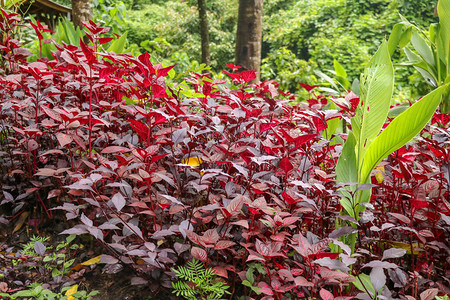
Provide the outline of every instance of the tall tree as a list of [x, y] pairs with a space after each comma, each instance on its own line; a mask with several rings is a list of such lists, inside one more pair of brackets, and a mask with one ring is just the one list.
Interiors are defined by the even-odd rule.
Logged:
[[198, 4], [199, 18], [200, 24], [201, 44], [202, 58], [201, 62], [207, 65], [208, 67], [210, 64], [210, 48], [209, 46], [210, 42], [209, 35], [209, 31], [207, 15], [206, 0], [198, 0]]
[[263, 0], [239, 0], [239, 8], [237, 30], [235, 56], [235, 64], [243, 67], [246, 69], [255, 71], [257, 77], [254, 81], [259, 81], [260, 75], [261, 52], [262, 30]]
[[88, 22], [91, 18], [91, 5], [90, 0], [72, 0], [72, 20], [75, 27], [78, 27], [83, 28], [83, 26], [82, 22]]

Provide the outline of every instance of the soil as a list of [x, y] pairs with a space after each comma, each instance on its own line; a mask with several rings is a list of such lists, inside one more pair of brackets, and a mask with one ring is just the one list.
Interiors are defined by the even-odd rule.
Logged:
[[[98, 264], [86, 266], [79, 270], [73, 270], [59, 282], [55, 281], [48, 272], [41, 264], [37, 264], [32, 258], [22, 256], [16, 252], [23, 249], [23, 245], [30, 241], [30, 237], [37, 235], [43, 237], [50, 237], [45, 246], [55, 249], [57, 244], [65, 240], [65, 236], [57, 234], [64, 230], [67, 225], [62, 218], [56, 218], [45, 224], [40, 224], [39, 229], [24, 225], [32, 223], [29, 219], [20, 229], [13, 232], [18, 222], [9, 226], [0, 225], [0, 292], [13, 293], [22, 289], [34, 282], [43, 284], [43, 287], [58, 291], [65, 282], [70, 285], [79, 284], [78, 290], [86, 290], [88, 293], [95, 290], [100, 293], [91, 300], [116, 300], [181, 299], [168, 292], [155, 294], [148, 284], [140, 285], [131, 285], [131, 279], [137, 275], [131, 268], [124, 268], [119, 265], [104, 265]], [[101, 254], [102, 247], [95, 244], [92, 239], [77, 238], [71, 243], [84, 245], [82, 249], [74, 253], [75, 262], [73, 266]]]

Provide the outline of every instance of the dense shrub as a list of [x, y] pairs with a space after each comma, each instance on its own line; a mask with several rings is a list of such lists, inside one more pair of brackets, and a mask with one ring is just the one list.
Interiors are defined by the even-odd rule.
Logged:
[[[340, 99], [329, 99], [315, 92], [315, 87], [302, 85], [310, 94], [310, 101], [294, 106], [288, 104], [295, 98], [277, 88], [277, 83], [271, 81], [249, 84], [256, 75], [251, 71], [240, 72], [238, 67], [230, 65], [229, 79], [215, 79], [206, 74], [193, 73], [181, 84], [167, 79], [172, 67], [151, 64], [148, 53], [137, 56], [103, 51], [101, 34], [107, 31], [92, 22], [86, 26], [92, 44], [80, 43], [80, 47], [58, 44], [52, 60], [44, 59], [31, 63], [25, 61], [29, 53], [7, 34], [20, 21], [15, 15], [0, 18], [0, 25], [6, 34], [0, 48], [3, 59], [0, 91], [2, 208], [13, 216], [32, 206], [48, 219], [57, 211], [64, 211], [69, 227], [62, 234], [90, 234], [96, 238], [107, 263], [128, 265], [134, 269], [142, 282], [157, 293], [170, 286], [175, 274], [171, 269], [196, 258], [225, 278], [233, 295], [267, 299], [319, 297], [323, 299], [347, 299], [359, 293], [362, 299], [373, 299], [368, 294], [381, 294], [388, 298], [410, 296], [417, 297], [419, 293], [447, 293], [446, 270], [448, 266], [450, 133], [448, 129], [448, 115], [435, 115], [435, 123], [427, 127], [418, 141], [392, 154], [371, 182], [376, 184], [372, 199], [359, 222], [341, 214], [334, 169], [345, 134], [331, 130], [331, 124], [351, 116], [357, 99], [352, 93]], [[356, 232], [359, 237], [354, 254], [339, 238]], [[331, 102], [339, 103], [340, 111], [330, 109]], [[349, 222], [336, 230], [336, 223]]]

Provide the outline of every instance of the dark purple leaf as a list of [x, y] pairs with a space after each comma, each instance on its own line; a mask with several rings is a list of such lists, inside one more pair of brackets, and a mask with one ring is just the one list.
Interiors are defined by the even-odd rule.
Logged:
[[312, 261], [315, 263], [320, 265], [324, 267], [327, 267], [333, 270], [340, 270], [344, 272], [347, 272], [351, 270], [342, 262], [338, 260], [332, 259], [328, 257], [325, 257], [323, 258]]
[[334, 300], [334, 297], [332, 293], [322, 288], [319, 293], [319, 294], [322, 299], [323, 300]]
[[34, 251], [39, 255], [43, 256], [45, 254], [46, 248], [43, 244], [43, 243], [39, 241], [35, 241], [34, 244]]
[[125, 199], [121, 193], [116, 193], [111, 199], [112, 203], [113, 203], [117, 210], [117, 211], [121, 211], [122, 209], [125, 205], [126, 204], [126, 200]]
[[374, 268], [384, 268], [389, 269], [387, 268], [392, 268], [394, 269], [399, 267], [395, 264], [378, 260], [375, 260], [363, 265], [363, 268], [369, 267]]
[[433, 300], [438, 295], [439, 291], [437, 288], [431, 288], [426, 290], [420, 294], [420, 300]]
[[384, 251], [383, 254], [382, 260], [393, 258], [398, 258], [403, 256], [406, 254], [407, 250], [403, 249], [391, 248]]
[[118, 261], [118, 259], [112, 256], [104, 254], [102, 254], [100, 258], [100, 259], [99, 263], [110, 264], [116, 264]]
[[329, 238], [333, 239], [337, 239], [344, 235], [346, 235], [354, 233], [358, 231], [356, 228], [349, 226], [344, 226], [346, 227], [341, 227], [335, 230], [331, 233], [330, 232]]
[[370, 277], [371, 281], [375, 289], [375, 291], [379, 291], [386, 283], [386, 277], [384, 271], [384, 269], [380, 267], [375, 267], [371, 270]]

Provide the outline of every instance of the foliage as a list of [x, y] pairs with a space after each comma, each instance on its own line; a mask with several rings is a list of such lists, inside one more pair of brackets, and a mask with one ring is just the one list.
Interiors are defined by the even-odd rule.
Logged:
[[171, 282], [174, 289], [173, 293], [174, 293], [178, 296], [180, 295], [187, 299], [205, 299], [221, 299], [224, 294], [230, 294], [227, 290], [229, 287], [222, 281], [216, 281], [216, 275], [213, 269], [209, 268], [205, 269], [201, 261], [194, 259], [192, 261], [188, 262], [186, 267], [181, 266], [173, 270], [178, 278], [185, 281]]
[[[359, 297], [365, 299], [381, 296], [390, 299], [405, 295], [415, 298], [433, 288], [445, 294], [450, 216], [449, 139], [449, 115], [435, 113], [431, 121], [413, 141], [388, 155], [374, 175], [368, 170], [367, 181], [375, 186], [366, 209], [353, 217], [342, 215], [339, 190], [343, 187], [336, 182], [336, 162], [344, 154], [343, 141], [352, 136], [339, 131], [336, 123], [351, 120], [358, 105], [364, 105], [353, 92], [334, 97], [321, 94], [317, 86], [302, 85], [310, 94], [307, 102], [290, 105], [295, 96], [279, 89], [276, 82], [271, 81], [249, 84], [256, 75], [230, 63], [219, 79], [208, 74], [191, 73], [180, 84], [171, 68], [152, 63], [148, 53], [136, 56], [105, 51], [99, 46], [104, 29], [97, 24], [91, 23], [86, 25], [90, 43], [57, 45], [53, 58], [27, 62], [28, 53], [16, 40], [6, 37], [1, 42], [3, 74], [0, 78], [0, 117], [4, 141], [0, 144], [1, 205], [5, 212], [4, 224], [27, 211], [36, 211], [43, 220], [63, 212], [68, 221], [62, 234], [89, 235], [95, 238], [102, 251], [109, 252], [95, 259], [97, 263], [124, 265], [136, 271], [136, 281], [157, 287], [156, 292], [172, 288], [173, 270], [194, 258], [223, 278], [233, 287], [231, 296], [261, 299]], [[368, 92], [378, 79], [376, 70], [369, 69], [362, 84], [363, 100], [372, 101]], [[395, 127], [395, 121], [379, 117], [371, 130], [363, 135], [375, 139], [380, 127]], [[2, 29], [22, 24], [16, 15], [0, 18]], [[342, 241], [353, 234], [357, 236], [353, 249]], [[342, 221], [350, 222], [348, 226], [336, 227]]]
[[[312, 64], [317, 64], [320, 70], [333, 70], [333, 59], [337, 60], [347, 69], [350, 80], [357, 79], [372, 55], [380, 45], [380, 41], [387, 36], [394, 25], [400, 20], [398, 13], [402, 13], [419, 25], [427, 25], [433, 18], [433, 8], [431, 4], [422, 2], [375, 0], [368, 1], [342, 0], [337, 1], [319, 0], [311, 0], [307, 1], [289, 1], [289, 5], [285, 5], [287, 1], [279, 1], [281, 10], [277, 10], [269, 6], [267, 15], [264, 20], [265, 27], [264, 39], [266, 46], [264, 56], [269, 55], [282, 47], [289, 49], [297, 58]], [[411, 73], [401, 69], [396, 80], [403, 84], [404, 89], [409, 87], [406, 82]], [[317, 81], [305, 82], [311, 84], [317, 84]]]
[[[437, 6], [437, 10], [439, 17], [439, 23], [430, 25], [428, 36], [422, 31], [405, 20], [395, 26], [392, 34], [391, 39], [402, 43], [402, 47], [408, 59], [408, 64], [413, 66], [420, 73], [427, 83], [433, 87], [438, 87], [450, 82], [450, 69], [449, 65], [450, 61], [450, 41], [450, 16], [447, 11], [450, 11], [450, 1], [446, 0], [440, 0]], [[450, 112], [450, 96], [448, 91], [442, 99], [440, 107], [441, 112]], [[406, 45], [410, 43], [415, 52], [414, 52]]]
[[[154, 63], [170, 58], [173, 65], [186, 60], [175, 56], [185, 53], [187, 61], [201, 61], [200, 38], [199, 30], [198, 13], [196, 6], [191, 4], [187, 1], [169, 1], [161, 4], [152, 3], [144, 6], [137, 10], [128, 11], [128, 20], [126, 29], [129, 33], [128, 38], [130, 42], [139, 45], [141, 52], [147, 51], [151, 54]], [[237, 1], [216, 1], [208, 1], [208, 12], [210, 36], [211, 65], [216, 72], [234, 59], [234, 48]], [[163, 51], [158, 51], [158, 47], [162, 47]]]
[[113, 0], [93, 0], [93, 21], [98, 22], [103, 26], [110, 27], [112, 32], [118, 33], [122, 33], [126, 25], [126, 19], [127, 17], [126, 12], [126, 8], [125, 4], [121, 1]]
[[2, 293], [0, 291], [0, 297], [3, 297], [4, 299], [43, 300], [73, 300], [78, 299], [89, 300], [99, 293], [96, 291], [92, 291], [88, 295], [86, 291], [77, 291], [78, 285], [70, 286], [63, 288], [60, 293], [56, 293], [48, 289], [43, 288], [43, 285], [38, 283], [34, 283], [29, 285], [27, 289], [16, 292], [12, 294]]

